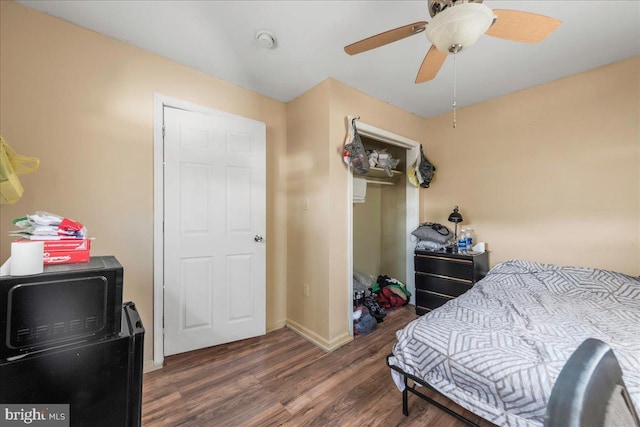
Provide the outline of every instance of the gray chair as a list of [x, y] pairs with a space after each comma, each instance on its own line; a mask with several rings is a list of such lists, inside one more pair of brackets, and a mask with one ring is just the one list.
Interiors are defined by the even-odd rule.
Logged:
[[571, 356], [560, 373], [552, 390], [548, 403], [545, 427], [640, 427], [640, 422], [635, 408], [622, 379], [622, 372], [618, 362], [611, 348], [605, 343], [596, 339], [590, 338], [582, 343]]

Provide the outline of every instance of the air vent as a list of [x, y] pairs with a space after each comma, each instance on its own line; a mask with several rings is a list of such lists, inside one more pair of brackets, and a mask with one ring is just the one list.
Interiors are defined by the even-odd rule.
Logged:
[[29, 328], [18, 329], [16, 336], [16, 339], [18, 343], [26, 341], [30, 339], [31, 335], [31, 329]]

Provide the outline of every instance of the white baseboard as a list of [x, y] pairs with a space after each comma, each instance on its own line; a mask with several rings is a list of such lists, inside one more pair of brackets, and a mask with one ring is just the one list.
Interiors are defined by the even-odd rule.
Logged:
[[[266, 332], [269, 333], [284, 327], [288, 327], [300, 335], [327, 351], [332, 351], [353, 340], [353, 338], [348, 333], [332, 340], [328, 341], [304, 327], [290, 320], [283, 319], [272, 323], [266, 327]], [[152, 359], [144, 362], [143, 368], [143, 372], [146, 373], [158, 370], [163, 368], [163, 364], [158, 364]]]
[[143, 367], [143, 373], [146, 373], [158, 370], [163, 368], [163, 364], [157, 364], [152, 360], [148, 360], [144, 362]]
[[286, 326], [286, 319], [281, 319], [266, 326], [266, 332], [268, 333], [282, 328]]
[[286, 326], [303, 337], [326, 351], [331, 352], [348, 343], [353, 341], [353, 337], [347, 332], [336, 337], [330, 340], [328, 340], [305, 327], [290, 319], [287, 319]]

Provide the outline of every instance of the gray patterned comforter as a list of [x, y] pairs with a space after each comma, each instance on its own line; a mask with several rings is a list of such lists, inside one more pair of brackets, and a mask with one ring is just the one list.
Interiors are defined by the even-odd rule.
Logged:
[[523, 261], [509, 261], [496, 266], [468, 292], [414, 321], [398, 332], [392, 363], [406, 372], [423, 379], [450, 399], [495, 424], [507, 426], [542, 426], [549, 396], [555, 380], [567, 360], [583, 340], [592, 337], [602, 340], [611, 346], [621, 365], [624, 380], [636, 407], [640, 410], [640, 278], [603, 270], [550, 265]]

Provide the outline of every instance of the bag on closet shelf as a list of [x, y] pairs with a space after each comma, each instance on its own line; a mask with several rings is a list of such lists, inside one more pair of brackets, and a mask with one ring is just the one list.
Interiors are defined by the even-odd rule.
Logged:
[[355, 171], [361, 174], [366, 174], [369, 170], [370, 166], [366, 151], [357, 130], [355, 123], [356, 118], [352, 119], [347, 140], [348, 141], [345, 145], [343, 154], [345, 161], [353, 167]]

